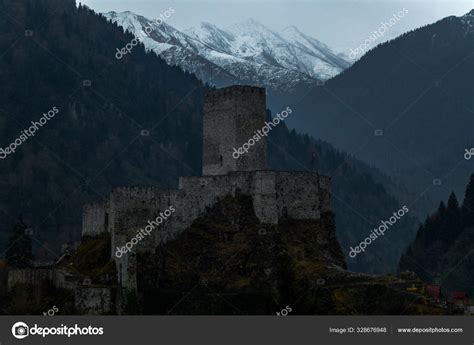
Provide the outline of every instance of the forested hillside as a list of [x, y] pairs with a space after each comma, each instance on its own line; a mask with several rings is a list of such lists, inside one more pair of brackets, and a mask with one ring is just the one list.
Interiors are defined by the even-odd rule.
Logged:
[[[417, 200], [416, 211], [425, 214], [435, 206], [438, 200], [447, 198], [451, 190], [461, 194], [465, 180], [472, 172], [472, 161], [466, 161], [463, 156], [466, 148], [470, 149], [473, 145], [474, 109], [474, 86], [473, 82], [474, 58], [474, 10], [461, 17], [450, 16], [437, 22], [405, 33], [368, 51], [360, 60], [324, 85], [311, 91], [295, 108], [297, 115], [289, 120], [296, 129], [329, 142], [339, 149], [355, 153], [356, 157], [378, 168], [409, 188], [411, 200]], [[440, 187], [431, 188], [433, 179], [441, 179]]]
[[414, 243], [407, 249], [406, 254], [400, 259], [400, 270], [409, 270], [414, 272], [426, 282], [440, 281], [443, 288], [448, 291], [468, 291], [474, 293], [474, 215], [474, 175], [472, 175], [467, 186], [462, 204], [460, 205], [455, 194], [451, 194], [447, 203], [441, 202], [436, 212], [429, 216], [419, 227]]
[[[153, 53], [147, 53], [141, 44], [121, 60], [115, 58], [116, 49], [124, 46], [134, 38], [86, 7], [76, 7], [74, 0], [0, 0], [0, 52], [0, 76], [3, 88], [0, 94], [0, 146], [6, 148], [33, 122], [55, 107], [59, 112], [0, 162], [0, 245], [5, 248], [7, 240], [20, 216], [33, 231], [32, 239], [37, 258], [55, 258], [61, 243], [77, 240], [80, 235], [82, 204], [105, 198], [113, 187], [128, 185], [158, 185], [176, 187], [179, 175], [199, 175], [201, 170], [201, 121], [203, 98], [208, 89], [193, 76], [167, 64]], [[269, 148], [270, 166], [275, 169], [288, 170], [316, 169], [333, 176], [334, 202], [338, 234], [345, 254], [348, 245], [359, 242], [379, 221], [399, 208], [400, 204], [390, 193], [390, 180], [373, 169], [335, 150], [329, 145], [288, 130], [282, 125], [271, 133]], [[381, 241], [365, 256], [349, 262], [349, 268], [371, 272], [394, 270], [399, 257], [409, 240], [414, 222], [407, 217], [391, 235], [390, 242]], [[312, 151], [317, 158], [311, 163]]]

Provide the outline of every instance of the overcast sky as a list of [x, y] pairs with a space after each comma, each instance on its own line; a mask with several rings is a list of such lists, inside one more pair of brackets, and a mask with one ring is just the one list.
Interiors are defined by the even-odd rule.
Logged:
[[474, 0], [467, 1], [463, 0], [426, 0], [404, 1], [382, 0], [312, 0], [247, 0], [243, 1], [233, 0], [174, 0], [169, 1], [155, 0], [76, 0], [99, 12], [115, 11], [120, 12], [129, 10], [151, 19], [156, 18], [171, 6], [176, 11], [167, 22], [178, 29], [185, 29], [204, 21], [210, 22], [223, 28], [247, 18], [253, 18], [275, 31], [279, 31], [290, 25], [294, 25], [304, 32], [324, 42], [337, 51], [346, 51], [355, 47], [367, 39], [371, 32], [378, 29], [382, 22], [388, 22], [393, 15], [404, 8], [409, 12], [395, 25], [389, 29], [381, 40], [393, 38], [404, 32], [436, 21], [450, 15], [460, 16], [474, 9]]

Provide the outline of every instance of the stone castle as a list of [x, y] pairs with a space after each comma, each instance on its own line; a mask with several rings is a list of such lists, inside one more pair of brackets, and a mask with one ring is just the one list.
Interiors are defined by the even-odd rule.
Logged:
[[[266, 108], [266, 98], [265, 89], [247, 86], [232, 86], [210, 92], [205, 98], [203, 120], [203, 141], [202, 176], [192, 176], [180, 177], [178, 189], [166, 189], [154, 187], [129, 187], [113, 189], [107, 201], [85, 205], [83, 213], [83, 236], [94, 236], [104, 232], [111, 233], [111, 256], [116, 260], [118, 285], [126, 289], [136, 289], [136, 252], [153, 252], [158, 245], [174, 238], [192, 224], [194, 220], [219, 201], [223, 197], [240, 193], [251, 196], [255, 213], [260, 221], [267, 224], [276, 224], [284, 217], [296, 219], [319, 219], [322, 212], [331, 211], [330, 200], [330, 178], [314, 172], [294, 172], [272, 171], [267, 168], [266, 161], [267, 150], [265, 136], [250, 148], [249, 152], [236, 159], [232, 155], [233, 151], [251, 138], [255, 132], [265, 126]], [[177, 211], [147, 237], [135, 246], [132, 252], [120, 258], [115, 257], [115, 249], [123, 245], [152, 219], [172, 205]]]
[[[80, 312], [96, 314], [111, 313], [115, 307], [118, 313], [125, 302], [123, 297], [131, 292], [137, 292], [137, 254], [154, 253], [159, 245], [175, 238], [208, 210], [225, 197], [240, 194], [250, 196], [255, 214], [262, 224], [276, 225], [283, 219], [317, 220], [326, 212], [331, 211], [330, 178], [314, 172], [289, 172], [268, 170], [266, 162], [267, 149], [265, 135], [250, 148], [248, 152], [235, 159], [232, 154], [235, 148], [239, 148], [266, 125], [266, 89], [247, 86], [232, 86], [210, 92], [205, 98], [203, 120], [203, 141], [202, 176], [180, 176], [178, 189], [151, 187], [126, 187], [113, 189], [108, 200], [84, 205], [82, 236], [90, 238], [109, 232], [111, 241], [110, 256], [116, 267], [117, 277], [113, 279], [117, 294], [114, 298], [113, 288], [106, 285], [94, 286], [89, 283], [67, 283], [73, 280], [68, 272], [54, 267], [42, 272], [55, 286], [75, 290], [75, 305]], [[120, 257], [116, 256], [116, 250], [124, 245], [151, 221], [171, 206], [175, 209], [174, 213], [133, 247], [131, 251]], [[19, 282], [32, 283], [39, 270], [19, 270], [9, 274], [9, 287]]]

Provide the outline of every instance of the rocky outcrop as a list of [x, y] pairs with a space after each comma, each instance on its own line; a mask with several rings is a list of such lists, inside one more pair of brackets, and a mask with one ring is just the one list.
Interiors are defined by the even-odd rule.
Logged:
[[276, 225], [261, 224], [253, 211], [251, 198], [244, 195], [237, 196], [224, 198], [174, 240], [158, 247], [154, 255], [138, 255], [137, 262], [138, 299], [133, 298], [134, 307], [129, 306], [128, 311], [149, 314], [274, 314], [289, 306], [294, 314], [393, 314], [405, 312], [412, 313], [439, 313], [443, 312], [426, 304], [421, 297], [402, 291], [412, 282], [398, 277], [382, 277], [354, 274], [345, 270], [346, 266], [342, 251], [335, 235], [334, 213], [326, 212], [317, 220], [295, 220], [289, 218]]

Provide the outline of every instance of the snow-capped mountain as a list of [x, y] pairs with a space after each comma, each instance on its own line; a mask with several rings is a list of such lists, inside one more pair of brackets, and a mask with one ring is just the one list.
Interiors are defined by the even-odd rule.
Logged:
[[280, 33], [275, 33], [263, 25], [251, 19], [249, 19], [232, 26], [227, 29], [235, 38], [232, 45], [234, 55], [251, 58], [260, 63], [270, 64], [275, 63], [287, 69], [301, 72], [310, 76], [316, 79], [326, 80], [336, 75], [349, 66], [348, 63], [336, 55], [324, 44], [317, 40], [302, 33], [294, 26], [288, 27]]
[[[111, 12], [104, 14], [108, 19], [134, 34], [147, 48], [157, 53], [171, 65], [177, 65], [206, 82], [219, 86], [242, 83], [263, 86], [273, 90], [285, 92], [311, 86], [319, 80], [327, 80], [351, 65], [347, 61], [335, 54], [325, 45], [317, 40], [302, 33], [295, 27], [290, 27], [279, 33], [274, 32], [256, 21], [249, 19], [224, 29], [219, 28], [212, 24], [204, 22], [197, 26], [181, 32], [166, 23], [161, 23], [127, 11], [121, 13]], [[144, 30], [149, 26], [152, 30]]]
[[[461, 23], [465, 25], [467, 30], [471, 33], [474, 29], [474, 9], [472, 10], [461, 17], [460, 16]], [[456, 18], [455, 16], [454, 18]]]

